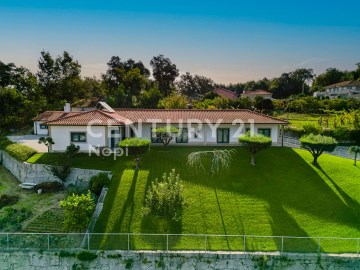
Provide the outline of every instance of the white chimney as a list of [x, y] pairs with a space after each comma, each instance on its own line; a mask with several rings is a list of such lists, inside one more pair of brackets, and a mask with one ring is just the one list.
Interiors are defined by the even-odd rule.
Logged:
[[64, 112], [71, 112], [71, 104], [70, 103], [66, 103], [64, 107]]

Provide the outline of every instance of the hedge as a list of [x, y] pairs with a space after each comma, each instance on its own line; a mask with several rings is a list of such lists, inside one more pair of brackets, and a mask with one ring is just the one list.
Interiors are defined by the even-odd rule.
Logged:
[[37, 153], [37, 151], [27, 146], [19, 144], [13, 143], [15, 144], [11, 144], [5, 147], [5, 151], [13, 157], [18, 160], [22, 162], [26, 161], [27, 160], [36, 153]]

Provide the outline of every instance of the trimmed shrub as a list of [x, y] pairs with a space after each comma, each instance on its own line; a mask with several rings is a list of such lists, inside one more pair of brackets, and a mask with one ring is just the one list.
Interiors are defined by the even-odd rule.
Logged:
[[107, 173], [100, 173], [92, 177], [91, 178], [89, 184], [89, 190], [97, 196], [99, 196], [101, 193], [103, 187], [108, 185], [110, 184], [110, 180]]
[[338, 127], [334, 130], [333, 135], [333, 137], [339, 140], [349, 140], [350, 138], [350, 134], [348, 129], [344, 127]]
[[14, 205], [15, 204], [19, 201], [19, 196], [15, 195], [11, 196], [12, 195], [2, 194], [4, 195], [0, 195], [0, 209], [6, 206]]
[[63, 183], [57, 182], [44, 182], [39, 184], [34, 187], [35, 190], [42, 189], [42, 190], [44, 193], [49, 192], [55, 192], [63, 190], [64, 186]]
[[3, 150], [9, 145], [14, 144], [13, 142], [8, 139], [8, 138], [4, 136], [0, 136], [0, 149]]
[[136, 156], [144, 153], [149, 150], [150, 145], [150, 141], [146, 139], [132, 138], [128, 139], [126, 139], [120, 142], [119, 145], [121, 147], [125, 148], [127, 147], [128, 148], [128, 152], [130, 155], [134, 155]]
[[11, 156], [20, 161], [23, 162], [27, 160], [36, 153], [37, 153], [37, 151], [27, 146], [19, 144], [14, 144], [16, 143], [12, 144], [11, 144], [5, 147], [5, 151], [11, 155]]
[[153, 214], [162, 217], [166, 217], [171, 219], [177, 221], [181, 220], [181, 215], [184, 204], [183, 185], [179, 174], [176, 173], [174, 168], [168, 175], [164, 172], [161, 183], [157, 179], [152, 183], [147, 192], [145, 200], [145, 206], [143, 210], [144, 215]]

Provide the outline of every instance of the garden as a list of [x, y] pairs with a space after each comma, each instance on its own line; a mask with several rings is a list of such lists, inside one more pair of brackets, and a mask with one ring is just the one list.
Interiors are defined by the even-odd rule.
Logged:
[[[207, 147], [170, 147], [166, 150], [159, 147], [154, 147], [141, 157], [140, 169], [136, 171], [136, 164], [133, 157], [123, 157], [115, 160], [111, 157], [89, 156], [85, 154], [77, 154], [73, 159], [73, 167], [111, 170], [114, 176], [109, 187], [103, 210], [93, 232], [101, 234], [92, 236], [91, 242], [92, 248], [107, 249], [126, 249], [128, 235], [107, 235], [102, 233], [135, 233], [130, 240], [130, 249], [165, 249], [167, 245], [172, 249], [202, 249], [205, 244], [201, 234], [222, 235], [249, 235], [246, 248], [250, 250], [279, 250], [280, 246], [279, 239], [252, 239], [250, 235], [267, 236], [288, 236], [311, 237], [304, 240], [285, 241], [285, 247], [293, 247], [292, 251], [316, 252], [318, 245], [316, 237], [360, 237], [360, 187], [357, 182], [360, 177], [360, 169], [350, 160], [323, 154], [318, 160], [318, 166], [312, 165], [313, 157], [308, 151], [297, 149], [272, 147], [257, 154], [255, 167], [251, 165], [248, 151], [243, 147], [233, 147], [236, 151], [232, 156], [232, 160], [229, 169], [222, 169], [217, 173], [210, 173], [210, 160], [204, 161], [204, 169], [188, 167], [187, 158], [191, 152], [229, 148]], [[156, 179], [162, 179], [164, 173], [170, 173], [174, 168], [182, 181], [184, 204], [179, 217], [174, 219], [144, 214], [145, 203], [149, 188]], [[223, 237], [208, 239], [207, 248], [217, 250], [243, 250], [244, 244], [239, 238]], [[356, 243], [329, 241], [322, 242], [321, 251], [328, 252], [356, 251]], [[33, 155], [28, 162], [54, 164], [57, 154], [46, 153]], [[136, 233], [149, 234], [195, 234], [191, 236], [172, 236], [170, 240], [160, 236], [135, 235]]]

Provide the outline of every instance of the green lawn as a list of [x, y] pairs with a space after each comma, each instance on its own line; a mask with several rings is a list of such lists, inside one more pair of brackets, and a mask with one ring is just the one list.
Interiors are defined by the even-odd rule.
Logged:
[[[105, 159], [83, 155], [78, 155], [74, 160], [74, 167], [105, 169], [113, 171], [114, 175], [101, 215], [95, 228], [95, 232], [117, 233], [122, 232], [147, 233], [252, 235], [277, 236], [303, 236], [360, 237], [360, 168], [353, 166], [351, 160], [325, 155], [319, 158], [320, 168], [316, 168], [310, 164], [312, 155], [303, 150], [287, 148], [271, 148], [259, 153], [256, 166], [249, 165], [249, 155], [244, 148], [238, 147], [229, 171], [222, 171], [217, 175], [212, 177], [209, 173], [188, 168], [186, 164], [186, 157], [191, 152], [197, 150], [214, 149], [202, 147], [176, 147], [165, 151], [161, 148], [153, 148], [141, 160], [142, 169], [135, 172], [133, 160], [129, 158], [122, 158], [114, 161], [110, 158]], [[168, 172], [175, 167], [184, 181], [184, 189], [187, 206], [184, 210], [181, 222], [171, 222], [154, 218], [143, 218], [142, 213], [145, 192], [150, 183], [164, 172]], [[164, 249], [166, 238], [131, 236], [131, 248], [144, 249]], [[169, 246], [173, 249], [191, 249], [204, 247], [204, 237], [170, 237]], [[207, 249], [241, 250], [245, 247], [242, 239], [236, 238], [218, 239], [207, 239]], [[124, 237], [109, 235], [94, 237], [91, 242], [101, 248], [126, 248], [127, 243]], [[331, 252], [356, 251], [357, 241], [330, 241], [322, 240], [322, 251]], [[284, 241], [284, 251], [317, 251], [317, 239], [303, 240], [294, 240]], [[249, 237], [246, 244], [247, 250], [279, 250], [280, 240], [253, 239]], [[37, 154], [29, 161], [44, 163], [54, 163], [57, 155]]]
[[276, 116], [282, 119], [288, 120], [291, 124], [289, 126], [298, 130], [301, 130], [304, 125], [307, 124], [311, 124], [317, 126], [319, 126], [319, 120], [322, 116], [322, 118], [323, 127], [326, 127], [326, 121], [328, 121], [328, 128], [333, 129], [334, 127], [334, 123], [335, 115], [328, 115], [312, 114], [308, 114], [290, 113], [288, 114], [287, 113]]

